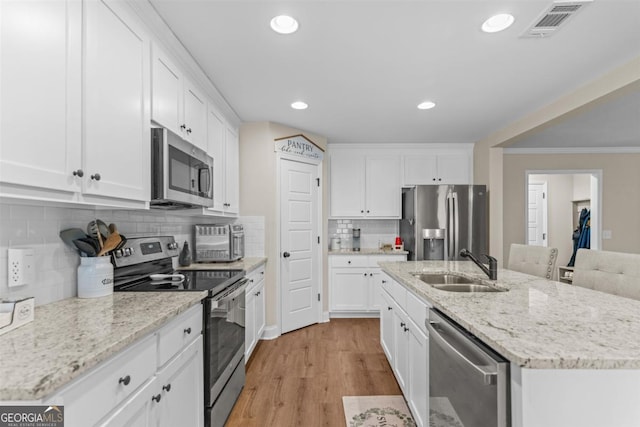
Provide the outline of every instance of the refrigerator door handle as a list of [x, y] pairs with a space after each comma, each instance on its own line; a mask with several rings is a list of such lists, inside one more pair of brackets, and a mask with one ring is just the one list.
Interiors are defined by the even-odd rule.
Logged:
[[452, 254], [455, 254], [454, 242], [453, 215], [453, 210], [452, 197], [449, 193], [446, 200], [447, 218], [447, 260], [452, 259]]
[[454, 239], [454, 243], [453, 258], [458, 257], [459, 244], [458, 240], [459, 232], [459, 220], [460, 222], [459, 213], [459, 209], [457, 193], [452, 193], [453, 205], [453, 219]]

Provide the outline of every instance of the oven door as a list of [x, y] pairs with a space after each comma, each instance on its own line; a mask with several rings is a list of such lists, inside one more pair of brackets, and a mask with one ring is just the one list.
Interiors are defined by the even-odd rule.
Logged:
[[205, 402], [211, 407], [218, 397], [237, 366], [243, 360], [245, 348], [245, 290], [248, 279], [243, 279], [231, 287], [231, 291], [221, 298], [211, 297], [206, 300], [205, 314], [207, 317], [205, 321], [206, 344], [205, 357]]

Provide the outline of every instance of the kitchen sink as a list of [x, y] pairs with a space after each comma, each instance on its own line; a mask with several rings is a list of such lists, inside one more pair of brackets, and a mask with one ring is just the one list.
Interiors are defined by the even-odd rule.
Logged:
[[503, 292], [507, 289], [502, 289], [487, 285], [483, 284], [475, 283], [469, 283], [467, 284], [429, 284], [434, 288], [440, 290], [451, 292], [464, 292], [468, 293], [483, 292]]
[[436, 284], [467, 284], [478, 283], [478, 282], [468, 278], [461, 276], [449, 274], [415, 274], [415, 276], [424, 282], [431, 285]]
[[506, 289], [499, 288], [485, 284], [477, 280], [453, 274], [424, 274], [418, 273], [413, 275], [427, 284], [436, 289], [449, 292], [463, 292], [467, 293], [484, 292], [503, 292], [508, 290]]

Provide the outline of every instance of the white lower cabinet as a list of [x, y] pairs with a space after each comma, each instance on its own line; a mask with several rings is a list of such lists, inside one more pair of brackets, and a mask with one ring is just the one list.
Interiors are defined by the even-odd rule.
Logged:
[[[164, 327], [140, 340], [61, 389], [42, 402], [62, 403], [65, 408], [65, 427], [80, 427], [96, 425], [105, 426], [151, 426], [155, 427], [185, 425], [204, 427], [202, 308], [199, 304], [179, 316]], [[173, 357], [163, 365], [159, 359], [162, 352], [158, 344], [162, 335], [175, 336], [177, 330], [188, 338], [172, 351]], [[188, 334], [184, 324], [193, 325]], [[194, 318], [200, 319], [199, 324], [191, 323]]]
[[429, 305], [407, 290], [387, 275], [382, 272], [382, 304], [380, 318], [381, 344], [415, 421], [418, 426], [428, 426], [429, 420], [428, 338], [425, 323]]
[[264, 330], [266, 322], [265, 315], [265, 301], [264, 288], [265, 266], [262, 265], [248, 275], [249, 282], [246, 289], [245, 296], [245, 363], [247, 363]]
[[380, 291], [383, 279], [378, 262], [393, 261], [406, 261], [406, 254], [396, 255], [330, 255], [329, 288], [329, 303], [331, 315], [336, 317], [378, 316], [382, 304]]

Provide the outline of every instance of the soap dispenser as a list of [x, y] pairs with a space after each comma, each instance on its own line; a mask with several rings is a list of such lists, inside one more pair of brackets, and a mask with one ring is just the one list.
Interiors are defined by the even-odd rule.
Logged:
[[188, 243], [189, 242], [185, 241], [181, 252], [178, 259], [180, 266], [189, 266], [191, 263], [192, 259], [191, 254]]

